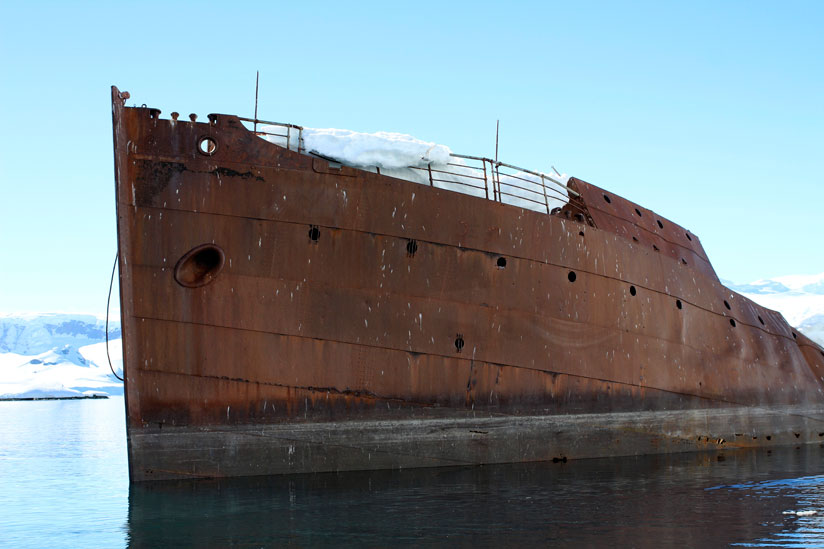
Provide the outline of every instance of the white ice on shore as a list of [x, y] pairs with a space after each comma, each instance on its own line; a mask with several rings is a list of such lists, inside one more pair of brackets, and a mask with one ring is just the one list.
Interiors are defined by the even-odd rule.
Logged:
[[[475, 196], [493, 198], [491, 165], [487, 164], [486, 172], [479, 166], [473, 166], [463, 159], [453, 156], [449, 147], [431, 142], [423, 141], [406, 134], [387, 132], [365, 133], [341, 129], [303, 128], [302, 133], [293, 128], [288, 134], [288, 146], [293, 150], [298, 150], [300, 135], [303, 140], [302, 147], [306, 151], [351, 167], [372, 171], [380, 170], [381, 174], [425, 185], [430, 185], [430, 169], [434, 186], [440, 188]], [[499, 177], [502, 192], [500, 202], [538, 211], [544, 211], [563, 206], [567, 201], [566, 187], [569, 177], [565, 175], [544, 175], [543, 180], [541, 176], [521, 171], [502, 170]], [[281, 146], [287, 146], [286, 128], [279, 126], [259, 126], [262, 138]], [[542, 183], [546, 185], [548, 192], [544, 197]]]
[[[105, 338], [105, 320], [93, 315], [53, 314], [29, 314], [0, 314], [0, 397], [74, 396], [91, 393], [118, 394], [122, 392], [122, 384], [112, 376], [106, 355]], [[122, 373], [122, 348], [120, 336], [119, 322], [111, 322], [109, 328], [110, 338], [109, 347], [113, 365], [118, 374]]]

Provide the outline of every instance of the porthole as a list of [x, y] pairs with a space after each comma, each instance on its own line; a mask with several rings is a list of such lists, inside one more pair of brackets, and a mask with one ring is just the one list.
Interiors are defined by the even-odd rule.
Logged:
[[636, 296], [637, 292], [635, 286], [630, 286], [630, 293], [632, 296]]
[[683, 307], [682, 303], [680, 299], [677, 299], [676, 302], [676, 306], [679, 310], [683, 308]]
[[794, 332], [792, 332], [792, 335], [794, 339], [797, 339], [797, 334]]
[[636, 214], [640, 217], [642, 217], [642, 215], [641, 211], [637, 208], [635, 208], [635, 210]]
[[692, 239], [689, 233], [685, 233], [686, 238], [690, 241], [692, 241]]
[[214, 155], [218, 147], [217, 142], [214, 138], [208, 136], [204, 136], [199, 138], [197, 147], [199, 152], [204, 155], [210, 156]]
[[634, 236], [633, 235], [632, 240], [635, 242], [639, 242], [638, 238]]
[[499, 257], [497, 260], [496, 264], [499, 269], [503, 269], [505, 268], [507, 264], [507, 260], [503, 257]]
[[603, 196], [604, 200], [608, 203], [611, 203], [611, 200], [608, 195], [604, 194]]
[[465, 342], [462, 335], [461, 334], [457, 334], [454, 344], [456, 349], [457, 354], [458, 352], [459, 354], [465, 345]]
[[184, 287], [194, 288], [206, 285], [213, 281], [224, 267], [225, 255], [222, 249], [213, 244], [204, 244], [194, 248], [181, 257], [174, 268], [174, 279]]
[[664, 227], [661, 221], [660, 220], [656, 220], [657, 224], [661, 230], [662, 229], [664, 228]]
[[653, 244], [653, 250], [657, 252], [661, 250], [656, 246], [658, 245]]
[[765, 323], [761, 316], [760, 315], [757, 317], [759, 321], [762, 325], [765, 325]]
[[730, 323], [732, 327], [736, 327], [736, 323], [734, 319], [730, 319]]
[[576, 273], [574, 271], [570, 271], [568, 274], [568, 278], [569, 282], [575, 282], [577, 277]]
[[418, 248], [418, 246], [416, 240], [409, 240], [406, 245], [407, 255], [410, 257], [414, 256]]
[[316, 242], [318, 241], [320, 233], [318, 226], [313, 225], [310, 228], [308, 235], [311, 241]]
[[729, 303], [725, 300], [723, 302], [726, 309], [731, 310], [731, 307]]

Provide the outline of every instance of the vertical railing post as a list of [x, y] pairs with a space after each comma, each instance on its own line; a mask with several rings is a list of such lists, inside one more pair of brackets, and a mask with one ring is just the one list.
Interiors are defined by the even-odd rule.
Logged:
[[482, 160], [483, 173], [484, 177], [484, 183], [486, 199], [489, 200], [488, 185], [486, 170], [486, 161]]
[[496, 162], [495, 171], [495, 178], [497, 183], [498, 195], [498, 202], [502, 203], [502, 192], [500, 178], [500, 163]]
[[549, 215], [550, 211], [546, 189], [544, 177], [545, 176], [541, 175], [541, 184], [545, 201], [546, 209]]
[[287, 150], [290, 150], [291, 132], [291, 127], [287, 126], [287, 134], [286, 139], [287, 141], [286, 146]]
[[427, 167], [428, 167], [428, 171], [430, 184], [431, 187], [434, 187], [434, 185], [431, 168], [431, 164], [428, 164]]

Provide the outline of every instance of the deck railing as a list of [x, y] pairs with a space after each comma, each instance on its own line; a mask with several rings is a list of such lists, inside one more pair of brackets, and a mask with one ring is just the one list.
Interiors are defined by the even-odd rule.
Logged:
[[[551, 213], [553, 209], [569, 203], [569, 196], [579, 196], [576, 192], [565, 185], [560, 174], [550, 175], [522, 168], [506, 163], [487, 158], [456, 154], [451, 154], [450, 162], [445, 165], [411, 166], [407, 168], [409, 177], [397, 170], [384, 170], [383, 173], [436, 187], [455, 191], [529, 209]], [[240, 117], [242, 121], [250, 125], [253, 132], [275, 144], [303, 154], [314, 154], [306, 150], [303, 138], [303, 126]]]

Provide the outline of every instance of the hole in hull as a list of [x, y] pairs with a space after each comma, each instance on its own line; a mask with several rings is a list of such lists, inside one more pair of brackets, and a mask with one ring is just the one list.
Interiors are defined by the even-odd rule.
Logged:
[[206, 285], [213, 281], [224, 267], [225, 255], [222, 249], [213, 244], [204, 244], [189, 251], [177, 262], [174, 272], [174, 279], [184, 287], [194, 288]]
[[308, 235], [311, 241], [316, 242], [318, 241], [320, 232], [318, 227], [313, 225], [310, 229]]

